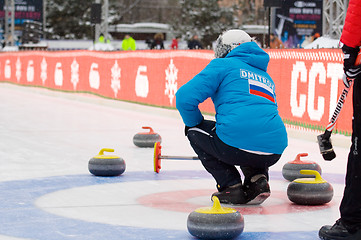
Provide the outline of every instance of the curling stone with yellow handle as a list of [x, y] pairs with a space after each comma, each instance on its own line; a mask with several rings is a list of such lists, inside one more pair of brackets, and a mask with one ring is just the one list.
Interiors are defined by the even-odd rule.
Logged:
[[195, 237], [202, 239], [232, 239], [238, 236], [243, 232], [244, 226], [244, 219], [242, 215], [236, 210], [232, 208], [227, 208], [220, 205], [219, 199], [215, 196], [213, 196], [213, 207], [207, 207], [199, 208], [189, 214], [187, 221], [187, 226], [189, 233]]
[[302, 178], [296, 179], [288, 185], [287, 193], [289, 200], [297, 204], [302, 205], [320, 205], [325, 204], [331, 201], [333, 197], [333, 189], [332, 185], [325, 181], [317, 171], [313, 170], [301, 170], [300, 173], [305, 174], [314, 175], [314, 178]]
[[104, 152], [114, 152], [114, 149], [104, 148], [100, 150], [99, 154], [90, 159], [88, 163], [88, 168], [90, 172], [91, 173], [96, 176], [117, 176], [122, 174], [125, 170], [126, 166], [125, 161], [121, 158], [117, 156], [111, 155], [104, 155]]
[[162, 140], [161, 136], [157, 133], [155, 133], [151, 127], [146, 127], [144, 126], [141, 128], [145, 129], [149, 129], [149, 132], [142, 132], [135, 134], [133, 138], [133, 142], [136, 146], [144, 148], [150, 147], [148, 148], [153, 148], [155, 143], [157, 142], [161, 142]]
[[320, 165], [315, 162], [311, 161], [301, 160], [301, 157], [305, 157], [308, 156], [308, 153], [301, 153], [296, 156], [295, 160], [288, 162], [283, 166], [282, 170], [282, 174], [285, 179], [289, 181], [292, 181], [298, 178], [314, 178], [314, 175], [304, 175], [300, 173], [300, 170], [315, 170], [322, 174], [322, 171]]

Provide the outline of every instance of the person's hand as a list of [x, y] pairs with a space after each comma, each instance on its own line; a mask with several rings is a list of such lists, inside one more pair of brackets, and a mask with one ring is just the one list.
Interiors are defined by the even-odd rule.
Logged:
[[188, 134], [189, 129], [194, 127], [198, 127], [203, 123], [204, 119], [197, 125], [192, 127], [190, 127], [185, 125], [184, 132], [186, 137]]
[[351, 79], [355, 79], [361, 72], [361, 65], [354, 66], [359, 52], [359, 47], [353, 48], [346, 45], [343, 45], [342, 50], [344, 54], [344, 69], [345, 75], [350, 79], [345, 79], [344, 82], [345, 86], [349, 85], [349, 80]]
[[350, 79], [354, 79], [359, 76], [360, 76], [361, 70], [361, 65], [356, 66], [351, 67], [346, 71], [345, 72], [346, 76]]

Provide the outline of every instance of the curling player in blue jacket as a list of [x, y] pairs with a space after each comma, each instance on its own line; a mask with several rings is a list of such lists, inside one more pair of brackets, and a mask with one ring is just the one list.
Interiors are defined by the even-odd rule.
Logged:
[[[217, 190], [212, 196], [217, 196], [221, 203], [234, 204], [260, 204], [270, 196], [269, 175], [269, 167], [275, 164], [280, 158], [288, 143], [287, 134], [283, 121], [279, 115], [275, 92], [275, 84], [267, 72], [267, 68], [269, 60], [269, 55], [257, 45], [254, 41], [245, 31], [233, 29], [225, 32], [218, 37], [215, 47], [215, 58], [198, 74], [178, 90], [176, 94], [176, 105], [185, 125], [185, 134], [188, 138], [192, 147], [205, 168], [215, 178]], [[216, 110], [215, 121], [205, 120], [199, 109], [198, 105], [210, 97]], [[244, 177], [243, 182], [237, 166], [242, 170]]]

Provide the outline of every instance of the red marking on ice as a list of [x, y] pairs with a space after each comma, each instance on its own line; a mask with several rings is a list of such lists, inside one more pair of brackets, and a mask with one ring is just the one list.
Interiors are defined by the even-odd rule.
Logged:
[[[161, 192], [143, 196], [137, 199], [137, 202], [147, 207], [170, 211], [183, 212], [189, 213], [201, 207], [207, 207], [207, 206], [195, 204], [187, 201], [190, 199], [196, 197], [209, 196], [209, 200], [214, 191], [201, 189], [199, 190], [191, 190], [168, 192]], [[285, 192], [277, 191], [272, 191], [270, 197], [261, 205], [222, 205], [222, 206], [234, 208], [244, 215], [248, 215], [259, 214], [263, 215], [282, 214], [302, 212], [323, 210], [324, 209], [329, 208], [334, 204], [331, 202], [324, 205], [310, 206], [298, 205], [293, 203], [287, 198], [287, 194]], [[277, 198], [279, 203], [271, 204], [272, 198]], [[211, 199], [208, 206], [212, 206]]]

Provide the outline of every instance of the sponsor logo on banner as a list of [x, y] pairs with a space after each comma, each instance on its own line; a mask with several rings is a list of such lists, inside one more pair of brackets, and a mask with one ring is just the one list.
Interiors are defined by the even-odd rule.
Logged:
[[98, 64], [96, 63], [92, 63], [90, 68], [89, 77], [89, 83], [91, 88], [95, 89], [99, 89], [100, 83], [100, 76], [98, 70]]
[[111, 88], [113, 89], [115, 98], [117, 97], [118, 92], [121, 88], [120, 82], [121, 74], [121, 69], [118, 64], [117, 59], [111, 69]]
[[20, 59], [21, 58], [17, 58], [16, 65], [16, 70], [15, 75], [18, 82], [20, 82], [21, 74], [22, 76], [21, 69], [21, 64], [22, 66]]
[[170, 101], [170, 105], [172, 105], [173, 101], [174, 98], [177, 91], [177, 81], [178, 75], [177, 77], [178, 71], [178, 70], [174, 64], [173, 61], [173, 59], [171, 59], [167, 69], [165, 70], [166, 76], [166, 82], [165, 91], [165, 95], [167, 95]]
[[57, 62], [55, 66], [54, 78], [54, 82], [56, 86], [62, 86], [63, 84], [63, 77], [62, 64], [59, 62]]
[[140, 65], [138, 68], [136, 77], [135, 82], [135, 88], [136, 96], [140, 97], [145, 98], [148, 96], [149, 88], [149, 83], [148, 78], [146, 74], [142, 74], [147, 72], [147, 66]]
[[28, 62], [27, 71], [27, 81], [29, 82], [33, 82], [34, 80], [34, 64], [33, 60], [29, 60]]
[[[325, 87], [326, 85], [326, 78], [330, 79], [330, 85], [331, 87], [330, 96], [329, 119], [331, 116], [336, 106], [338, 95], [338, 85], [339, 81], [342, 77], [343, 72], [342, 68], [342, 64], [336, 63], [328, 63], [326, 67], [322, 62], [313, 62], [310, 69], [308, 70], [304, 61], [297, 61], [293, 66], [291, 73], [291, 87], [290, 100], [291, 112], [294, 117], [303, 118], [306, 112], [311, 120], [316, 121], [320, 121], [325, 112], [325, 96], [316, 96], [316, 88]], [[299, 92], [299, 84], [307, 84], [307, 94]]]
[[4, 76], [6, 79], [10, 79], [11, 77], [11, 71], [10, 60], [7, 59], [5, 62], [4, 71]]
[[40, 65], [41, 71], [40, 78], [42, 81], [42, 83], [44, 86], [47, 78], [47, 63], [45, 59], [46, 58], [43, 58]]
[[71, 65], [71, 82], [73, 85], [73, 89], [76, 90], [77, 85], [79, 81], [79, 65], [75, 58]]

